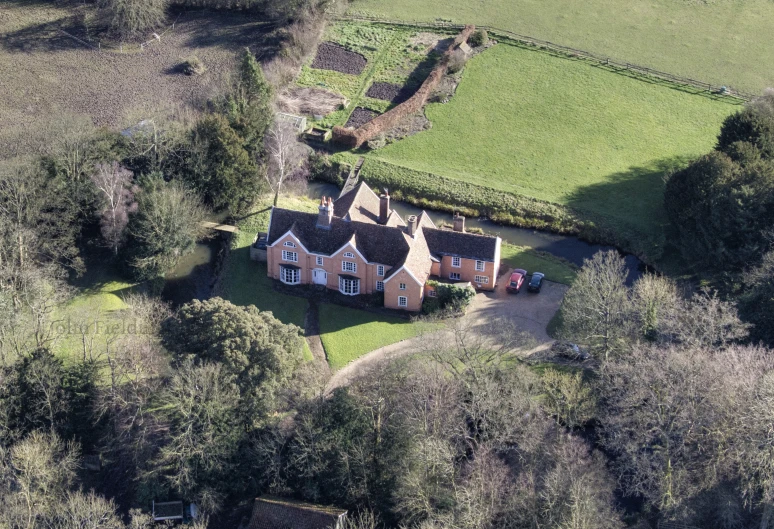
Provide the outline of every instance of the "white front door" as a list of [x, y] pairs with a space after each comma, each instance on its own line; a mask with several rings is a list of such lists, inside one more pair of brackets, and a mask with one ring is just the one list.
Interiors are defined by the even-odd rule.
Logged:
[[313, 270], [313, 282], [316, 284], [327, 285], [327, 271], [318, 268]]

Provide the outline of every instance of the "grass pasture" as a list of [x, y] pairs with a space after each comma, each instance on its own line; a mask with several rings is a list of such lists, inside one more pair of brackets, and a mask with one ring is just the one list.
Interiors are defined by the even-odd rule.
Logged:
[[438, 20], [491, 26], [626, 61], [717, 85], [725, 85], [756, 93], [774, 84], [774, 70], [761, 66], [774, 62], [774, 41], [769, 37], [774, 19], [774, 3], [769, 0], [654, 0], [646, 3], [621, 0], [489, 0], [472, 1], [466, 0], [352, 0], [348, 14], [372, 16], [394, 20], [434, 22]]
[[656, 239], [660, 237], [665, 219], [662, 206], [664, 173], [711, 149], [723, 119], [740, 107], [727, 101], [680, 91], [671, 86], [631, 78], [579, 61], [502, 43], [469, 60], [455, 95], [448, 104], [432, 103], [425, 108], [432, 128], [368, 154], [374, 159], [415, 170], [435, 174], [570, 207], [600, 216]]

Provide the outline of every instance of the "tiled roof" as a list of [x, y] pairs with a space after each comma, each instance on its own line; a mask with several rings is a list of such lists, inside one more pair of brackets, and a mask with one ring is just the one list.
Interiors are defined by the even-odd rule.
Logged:
[[334, 529], [340, 516], [347, 512], [343, 509], [314, 505], [287, 499], [268, 496], [256, 498], [253, 510], [249, 529]]
[[380, 225], [354, 221], [350, 222], [334, 217], [329, 230], [317, 228], [318, 215], [279, 208], [273, 208], [268, 243], [272, 244], [288, 231], [292, 231], [308, 251], [329, 255], [338, 250], [354, 236], [357, 249], [365, 256], [368, 261], [393, 266], [401, 265], [409, 250], [409, 246], [405, 240], [401, 228]]
[[362, 181], [351, 190], [344, 195], [339, 197], [334, 203], [334, 216], [354, 221], [377, 223], [380, 209], [380, 198]]
[[267, 244], [273, 244], [288, 231], [292, 231], [307, 250], [316, 253], [331, 255], [350, 241], [368, 261], [393, 267], [387, 277], [404, 264], [418, 279], [423, 280], [429, 273], [432, 259], [437, 256], [447, 255], [494, 262], [497, 245], [495, 237], [438, 229], [424, 210], [417, 218], [417, 232], [414, 239], [406, 234], [406, 222], [392, 209], [385, 225], [377, 224], [381, 199], [362, 181], [351, 190], [333, 202], [334, 214], [329, 230], [317, 228], [318, 215], [273, 207]]
[[430, 251], [436, 255], [458, 256], [463, 258], [487, 261], [494, 261], [497, 245], [497, 237], [460, 232], [444, 229], [423, 228]]

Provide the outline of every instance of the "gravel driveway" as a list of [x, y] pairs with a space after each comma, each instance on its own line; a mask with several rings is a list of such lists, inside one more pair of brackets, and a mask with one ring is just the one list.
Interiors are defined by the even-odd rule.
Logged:
[[[557, 311], [568, 288], [566, 285], [545, 281], [540, 294], [531, 294], [526, 291], [526, 285], [520, 294], [510, 294], [504, 289], [511, 270], [507, 269], [500, 277], [495, 292], [481, 292], [477, 294], [465, 318], [470, 319], [475, 327], [484, 326], [496, 318], [504, 318], [512, 323], [520, 330], [529, 332], [536, 341], [536, 346], [531, 352], [547, 347], [553, 341], [546, 332], [546, 327]], [[326, 393], [336, 388], [348, 385], [351, 381], [382, 362], [415, 353], [422, 349], [421, 345], [433, 339], [433, 333], [406, 340], [377, 349], [361, 357], [334, 373], [327, 385]]]

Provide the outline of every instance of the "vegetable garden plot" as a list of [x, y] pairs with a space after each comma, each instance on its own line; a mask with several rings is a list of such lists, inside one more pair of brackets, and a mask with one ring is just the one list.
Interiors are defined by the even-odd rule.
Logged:
[[317, 54], [311, 66], [312, 68], [326, 70], [330, 70], [353, 75], [360, 75], [365, 68], [367, 61], [365, 57], [359, 53], [353, 52], [333, 43], [326, 42], [319, 44]]
[[345, 128], [357, 128], [367, 123], [379, 115], [378, 113], [361, 107], [356, 107], [350, 116], [346, 124], [345, 123]]
[[407, 87], [395, 84], [383, 82], [374, 82], [369, 88], [366, 94], [367, 97], [369, 97], [386, 101], [397, 104], [404, 102], [412, 95], [414, 91], [406, 88]]

